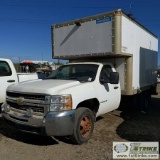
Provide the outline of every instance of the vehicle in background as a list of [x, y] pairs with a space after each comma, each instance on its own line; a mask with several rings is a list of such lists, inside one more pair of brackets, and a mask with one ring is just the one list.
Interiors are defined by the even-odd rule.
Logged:
[[25, 81], [29, 80], [38, 79], [38, 77], [36, 73], [17, 73], [15, 68], [14, 65], [10, 59], [8, 59], [0, 58], [0, 85], [1, 83], [0, 88], [1, 93], [0, 96], [0, 107], [5, 100], [6, 96], [6, 90], [9, 85], [13, 84], [17, 84], [19, 82]]
[[37, 73], [38, 77], [38, 79], [43, 79], [49, 76], [50, 72], [40, 71], [35, 72]]
[[54, 58], [69, 60], [69, 63], [60, 67], [49, 75], [48, 78], [29, 82], [24, 82], [7, 87], [6, 97], [6, 101], [3, 105], [3, 117], [13, 126], [17, 126], [20, 130], [33, 133], [50, 136], [69, 136], [76, 143], [81, 144], [89, 140], [92, 134], [94, 127], [94, 122], [97, 117], [118, 108], [121, 100], [121, 96], [129, 96], [137, 99], [137, 104], [141, 110], [147, 111], [152, 94], [156, 94], [157, 76], [156, 72], [157, 68], [158, 42], [158, 38], [148, 30], [130, 17], [121, 10], [118, 10], [110, 12], [58, 24], [52, 25], [52, 49]]

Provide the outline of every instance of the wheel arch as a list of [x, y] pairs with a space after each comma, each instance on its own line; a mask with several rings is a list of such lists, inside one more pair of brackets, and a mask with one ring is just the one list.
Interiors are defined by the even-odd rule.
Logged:
[[96, 115], [96, 114], [98, 111], [100, 103], [99, 102], [97, 98], [90, 98], [92, 99], [88, 99], [81, 102], [77, 105], [76, 109], [81, 107], [85, 107], [89, 109]]

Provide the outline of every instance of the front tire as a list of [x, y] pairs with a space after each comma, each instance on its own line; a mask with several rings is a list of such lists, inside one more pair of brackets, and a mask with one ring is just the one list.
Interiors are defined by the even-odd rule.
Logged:
[[75, 120], [75, 124], [73, 134], [71, 136], [71, 140], [76, 143], [79, 144], [80, 144], [84, 143], [88, 141], [92, 135], [94, 127], [94, 117], [93, 113], [90, 109], [83, 107], [76, 109]]

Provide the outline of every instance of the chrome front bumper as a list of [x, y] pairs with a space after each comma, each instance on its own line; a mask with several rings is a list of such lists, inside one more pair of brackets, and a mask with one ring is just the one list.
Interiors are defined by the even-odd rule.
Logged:
[[[51, 136], [65, 136], [70, 135], [73, 133], [75, 117], [75, 110], [64, 111], [58, 112], [51, 112], [47, 113], [44, 117], [42, 116], [34, 116], [30, 117], [25, 115], [26, 114], [18, 114], [15, 112], [5, 112], [3, 109], [2, 114], [2, 115], [7, 122], [9, 122], [9, 124], [17, 128], [22, 131], [37, 134]], [[2, 104], [5, 105], [7, 104]], [[3, 107], [5, 107], [4, 105]]]

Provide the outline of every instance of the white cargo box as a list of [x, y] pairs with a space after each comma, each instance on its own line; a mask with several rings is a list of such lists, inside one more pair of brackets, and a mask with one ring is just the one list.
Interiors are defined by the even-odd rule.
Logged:
[[[119, 71], [122, 90], [123, 94], [134, 94], [141, 90], [150, 86], [156, 84], [156, 72], [157, 67], [158, 47], [158, 38], [152, 33], [136, 21], [129, 17], [121, 10], [118, 10], [110, 12], [101, 14], [71, 21], [59, 24], [52, 25], [52, 50], [53, 58], [64, 59], [75, 61], [80, 60], [92, 60], [96, 61], [98, 59], [111, 59], [114, 63], [115, 68]], [[118, 59], [122, 59], [119, 63]]]

